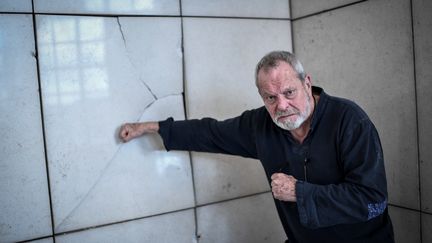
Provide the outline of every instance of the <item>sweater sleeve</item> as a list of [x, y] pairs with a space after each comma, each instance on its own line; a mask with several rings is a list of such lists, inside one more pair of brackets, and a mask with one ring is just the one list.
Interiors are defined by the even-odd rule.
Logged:
[[342, 136], [341, 147], [341, 153], [342, 169], [344, 174], [344, 178], [339, 184], [321, 185], [314, 184], [303, 181], [298, 181], [296, 185], [297, 205], [301, 222], [303, 226], [311, 228], [318, 228], [341, 224], [348, 224], [364, 222], [372, 219], [383, 214], [387, 206], [387, 188], [382, 149], [377, 132], [370, 119], [364, 119]]
[[182, 150], [202, 152], [220, 153], [233, 155], [237, 155], [250, 158], [257, 158], [256, 146], [254, 140], [253, 115], [253, 111], [246, 111], [240, 116], [222, 121], [218, 121], [212, 118], [208, 118], [179, 121], [175, 121], [171, 118], [164, 121], [159, 122], [159, 133], [163, 140], [166, 150]]

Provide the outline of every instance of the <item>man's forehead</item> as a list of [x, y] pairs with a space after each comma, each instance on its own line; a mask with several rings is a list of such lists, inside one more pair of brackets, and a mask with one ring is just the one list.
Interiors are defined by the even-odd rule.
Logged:
[[268, 74], [275, 72], [280, 72], [289, 74], [294, 73], [294, 74], [296, 73], [294, 69], [287, 63], [283, 61], [278, 61], [275, 65], [271, 66], [265, 66], [261, 69], [259, 73]]
[[294, 69], [288, 64], [280, 64], [280, 65], [272, 67], [268, 67], [261, 69], [259, 73], [258, 74], [259, 81], [262, 81], [270, 79], [271, 80], [276, 78], [279, 79], [286, 79], [288, 80], [297, 79], [298, 76]]

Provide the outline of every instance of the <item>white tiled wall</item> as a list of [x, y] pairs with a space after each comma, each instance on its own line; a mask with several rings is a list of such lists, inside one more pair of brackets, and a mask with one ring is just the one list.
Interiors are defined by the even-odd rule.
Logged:
[[[186, 103], [188, 118], [212, 117], [223, 119], [239, 115], [242, 111], [262, 106], [262, 101], [257, 91], [254, 80], [254, 70], [257, 60], [270, 51], [275, 49], [280, 50], [291, 50], [291, 34], [289, 21], [281, 20], [255, 20], [184, 18], [186, 78], [185, 83]], [[262, 166], [258, 161], [232, 156], [196, 153], [192, 153], [196, 189], [197, 203], [201, 204], [215, 201], [269, 190], [267, 181]]]
[[389, 213], [391, 217], [395, 234], [395, 242], [421, 242], [420, 229], [420, 213], [414, 211], [396, 207], [389, 206]]
[[1, 1], [0, 2], [0, 12], [27, 12], [31, 13], [32, 11], [32, 0], [3, 0]]
[[32, 19], [32, 15], [0, 15], [0, 140], [0, 242], [7, 242], [44, 236], [51, 233], [51, 222], [47, 178], [45, 166], [44, 146], [39, 101], [36, 62], [34, 56], [35, 50]]
[[[254, 66], [261, 56], [273, 49], [292, 50], [288, 1], [274, 0], [269, 4], [258, 1], [242, 1], [202, 2], [170, 0], [160, 1], [136, 0], [132, 1], [114, 0], [71, 1], [47, 0], [9, 1], [1, 0], [0, 6], [0, 60], [1, 80], [0, 154], [0, 242], [29, 240], [33, 242], [190, 242], [202, 241], [196, 237], [198, 227], [205, 237], [202, 242], [222, 234], [226, 242], [266, 240], [270, 242], [282, 242], [285, 237], [274, 207], [268, 186], [263, 169], [258, 161], [203, 154], [193, 154], [192, 161], [188, 152], [165, 151], [159, 136], [148, 136], [123, 144], [117, 138], [118, 129], [123, 122], [162, 120], [171, 116], [178, 120], [192, 117], [211, 116], [222, 118], [238, 115], [242, 110], [262, 106], [254, 84]], [[213, 231], [212, 225], [222, 220], [232, 226]], [[220, 218], [208, 217], [223, 208], [232, 211]], [[233, 201], [242, 195], [248, 198]], [[261, 219], [250, 224], [252, 218]], [[255, 234], [248, 234], [252, 226]], [[226, 94], [227, 89], [232, 89], [232, 93]], [[36, 11], [32, 15], [32, 3]]]
[[110, 14], [129, 14], [152, 15], [179, 15], [179, 0], [90, 0], [76, 0], [72, 1], [66, 0], [36, 0], [35, 11], [38, 13], [57, 13], [80, 14], [99, 14], [103, 15]]
[[266, 193], [251, 197], [247, 197], [231, 201], [204, 206], [197, 209], [198, 235], [201, 243], [220, 243], [243, 242], [257, 243], [266, 242], [284, 242], [286, 239], [285, 233], [276, 212], [268, 209], [274, 206], [271, 193]]
[[240, 17], [251, 17], [274, 18], [290, 18], [289, 1], [285, 0], [272, 0], [268, 1], [256, 0], [223, 0], [213, 1], [191, 0], [182, 0], [182, 14], [188, 16], [217, 16]]
[[[225, 19], [184, 18], [185, 49], [186, 77], [185, 91], [187, 95], [187, 104], [188, 118], [198, 118], [204, 116], [210, 116], [223, 119], [238, 115], [244, 110], [259, 107], [263, 104], [255, 86], [254, 73], [256, 63], [265, 54], [273, 50], [291, 50], [291, 37], [290, 22], [283, 20], [259, 20]], [[223, 95], [210, 95], [212, 94], [225, 94]]]
[[[120, 124], [126, 121], [137, 121], [144, 115], [149, 119], [155, 120], [173, 116], [178, 119], [184, 119], [182, 92], [181, 56], [177, 51], [180, 45], [180, 20], [172, 18], [116, 18], [61, 16], [40, 16], [37, 21], [40, 71], [43, 94], [48, 160], [52, 178], [52, 195], [54, 211], [55, 232], [59, 232], [137, 217], [149, 215], [193, 206], [193, 191], [188, 153], [162, 153], [163, 145], [154, 146], [155, 151], [135, 142], [128, 144], [121, 144], [115, 138], [115, 133]], [[173, 188], [180, 194], [175, 201], [170, 200], [164, 204], [159, 204], [159, 200], [170, 199]], [[153, 181], [160, 181], [156, 186], [149, 186]], [[163, 179], [167, 176], [172, 176], [169, 180]], [[102, 214], [106, 211], [112, 211], [108, 214]]]
[[430, 175], [432, 172], [432, 152], [431, 148], [432, 140], [432, 129], [430, 125], [432, 122], [432, 110], [430, 93], [432, 92], [432, 71], [431, 67], [432, 53], [432, 16], [430, 13], [432, 10], [432, 2], [425, 0], [413, 0], [414, 25], [415, 47], [416, 68], [418, 113], [419, 144], [420, 156], [420, 173], [422, 209], [430, 214], [432, 213], [432, 194], [430, 193], [432, 190], [432, 179]]
[[432, 228], [432, 215], [428, 214], [422, 214], [422, 239], [424, 243], [432, 242], [432, 233], [430, 229]]
[[47, 238], [37, 240], [31, 241], [28, 243], [53, 243], [53, 238], [51, 237]]
[[363, 1], [365, 0], [291, 0], [292, 15], [293, 19], [303, 17], [321, 12], [327, 10], [350, 4], [357, 2]]
[[56, 237], [56, 242], [63, 243], [67, 243], [84, 242], [88, 243], [111, 242], [148, 242], [169, 243], [173, 242], [184, 243], [195, 242], [195, 231], [194, 210], [187, 210], [148, 218], [135, 220], [119, 224], [110, 225], [97, 228], [64, 235]]

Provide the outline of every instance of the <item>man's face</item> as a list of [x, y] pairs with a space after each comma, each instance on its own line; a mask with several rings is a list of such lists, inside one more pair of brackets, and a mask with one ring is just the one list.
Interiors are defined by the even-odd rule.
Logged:
[[259, 92], [264, 102], [266, 108], [276, 125], [286, 130], [294, 130], [300, 127], [306, 119], [307, 120], [311, 113], [312, 103], [312, 97], [310, 77], [306, 76], [304, 83], [297, 77], [297, 74], [287, 62], [280, 61], [278, 67], [261, 69], [258, 74], [258, 86]]

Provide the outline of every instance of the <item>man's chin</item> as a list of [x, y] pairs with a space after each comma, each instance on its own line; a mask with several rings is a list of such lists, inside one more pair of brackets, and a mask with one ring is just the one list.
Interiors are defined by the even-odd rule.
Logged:
[[293, 128], [292, 124], [288, 124], [284, 122], [274, 122], [277, 126], [285, 130], [290, 131], [296, 129], [294, 128]]
[[300, 127], [303, 122], [303, 121], [300, 122], [299, 120], [291, 121], [287, 121], [288, 118], [283, 119], [281, 118], [276, 119], [278, 120], [273, 120], [276, 125], [281, 128], [285, 130], [291, 131], [296, 129]]

